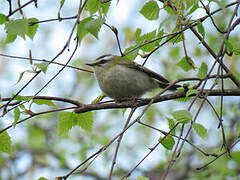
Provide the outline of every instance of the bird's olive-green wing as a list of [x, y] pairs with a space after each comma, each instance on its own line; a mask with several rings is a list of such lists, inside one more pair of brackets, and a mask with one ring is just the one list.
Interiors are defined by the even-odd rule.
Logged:
[[118, 56], [115, 56], [115, 62], [118, 62], [116, 63], [121, 64], [129, 68], [135, 69], [143, 72], [147, 74], [151, 77], [160, 81], [161, 82], [165, 83], [169, 83], [169, 81], [165, 78], [159, 74], [154, 72], [151, 70], [134, 62], [129, 60], [126, 58]]
[[169, 81], [165, 78], [159, 74], [154, 72], [151, 70], [145, 67], [135, 63], [131, 64], [128, 64], [127, 67], [135, 69], [143, 72], [149, 75], [149, 76], [158, 80], [165, 83], [169, 83]]

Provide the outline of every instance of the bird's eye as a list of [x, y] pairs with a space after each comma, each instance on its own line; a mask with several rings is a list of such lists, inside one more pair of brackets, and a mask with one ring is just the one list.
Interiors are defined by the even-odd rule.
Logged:
[[104, 60], [104, 59], [100, 61], [99, 60], [99, 64], [104, 64], [108, 61], [106, 60]]
[[100, 66], [107, 63], [108, 62], [110, 61], [108, 60], [102, 59], [104, 60], [101, 60], [95, 63], [96, 65]]

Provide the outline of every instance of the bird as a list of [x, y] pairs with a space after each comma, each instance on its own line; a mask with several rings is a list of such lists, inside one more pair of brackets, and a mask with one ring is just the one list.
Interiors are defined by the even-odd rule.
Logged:
[[[97, 58], [93, 63], [88, 63], [85, 65], [92, 67], [100, 88], [105, 95], [117, 101], [128, 98], [137, 98], [147, 92], [157, 88], [166, 88], [170, 82], [165, 78], [161, 75], [143, 66], [132, 61], [125, 57], [108, 54]], [[176, 84], [167, 89], [173, 91], [182, 86]]]

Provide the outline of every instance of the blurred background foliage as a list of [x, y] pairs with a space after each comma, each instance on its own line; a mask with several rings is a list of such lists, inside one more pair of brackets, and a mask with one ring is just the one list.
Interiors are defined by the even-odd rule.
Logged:
[[[49, 113], [36, 116], [18, 125], [14, 128], [10, 128], [7, 132], [11, 139], [12, 153], [0, 153], [0, 179], [7, 180], [20, 179], [18, 180], [36, 179], [43, 177], [49, 179], [66, 174], [108, 142], [121, 131], [128, 116], [130, 110], [115, 109], [111, 110], [93, 111], [93, 124], [90, 131], [84, 129], [79, 126], [75, 126], [61, 136], [58, 135], [58, 120], [59, 112]], [[67, 0], [61, 1], [38, 1], [37, 9], [33, 3], [24, 8], [11, 16], [8, 20], [36, 18], [40, 21], [34, 38], [17, 36], [13, 42], [7, 42], [8, 32], [4, 22], [0, 27], [0, 53], [15, 56], [29, 57], [29, 49], [33, 58], [52, 60], [61, 50], [67, 41], [76, 18], [57, 20], [59, 11], [61, 18], [76, 16], [80, 2]], [[128, 0], [111, 1], [103, 5], [109, 7], [105, 17], [104, 12], [94, 12], [95, 4], [101, 2], [94, 0], [90, 0], [81, 15], [81, 20], [90, 16], [94, 18], [104, 16], [106, 23], [117, 28], [121, 46], [123, 51], [133, 48], [137, 42], [136, 36], [138, 27], [141, 31], [141, 35], [150, 33], [156, 30], [156, 35], [143, 37], [143, 43], [156, 37], [161, 30], [165, 34], [174, 32], [177, 26], [178, 16], [172, 12], [168, 6], [160, 1], [146, 1]], [[207, 179], [214, 180], [224, 179], [235, 180], [240, 179], [240, 144], [235, 145], [230, 155], [225, 154], [205, 168], [198, 171], [195, 169], [215, 159], [202, 154], [190, 145], [185, 143], [180, 157], [169, 172], [167, 179], [174, 180], [190, 179], [194, 180]], [[185, 71], [176, 64], [185, 56], [182, 41], [175, 41], [167, 43], [151, 55], [146, 64], [150, 69], [163, 75], [171, 81], [182, 78], [197, 77], [198, 69], [204, 61], [207, 65], [209, 70], [215, 60], [189, 29], [184, 34], [187, 51], [197, 68]], [[101, 93], [92, 73], [67, 67], [38, 95], [69, 98], [88, 104]], [[163, 134], [140, 124], [136, 124], [125, 133], [121, 144], [113, 179], [119, 179], [135, 166]], [[102, 25], [98, 33], [98, 39], [89, 33], [83, 38], [70, 64], [76, 67], [88, 68], [83, 64], [91, 62], [98, 57], [105, 54], [113, 54], [120, 55], [114, 33], [107, 26]], [[1, 98], [11, 97], [33, 77], [34, 73], [27, 72], [33, 69], [29, 60], [0, 56], [0, 92]], [[218, 127], [218, 119], [209, 105], [205, 104], [198, 118], [197, 122], [203, 125], [207, 131], [207, 136], [203, 139], [193, 132], [187, 140], [197, 146], [205, 152], [220, 154], [226, 151], [222, 146], [222, 133]], [[173, 152], [160, 145], [134, 172], [129, 179], [145, 179], [158, 180], [165, 172]], [[171, 113], [179, 109], [187, 109], [191, 101], [167, 101], [152, 105], [143, 117], [142, 122], [167, 132], [170, 128], [168, 119]], [[223, 121], [227, 142], [229, 146], [239, 138], [240, 128], [240, 97], [224, 97]], [[116, 143], [105, 150], [84, 173], [77, 172], [68, 179], [107, 179], [112, 161]], [[209, 0], [204, 2], [211, 12], [219, 8], [223, 9], [213, 17], [219, 29], [226, 30], [235, 7], [224, 8], [225, 6], [234, 1], [222, 0]], [[46, 73], [42, 73], [19, 94], [23, 96], [31, 96], [44, 86], [46, 82], [58, 72], [62, 66], [54, 64], [49, 64]], [[224, 57], [224, 62], [239, 79], [239, 72], [240, 63], [238, 54], [240, 47], [240, 29], [238, 25], [230, 35], [229, 41], [236, 51], [233, 55]], [[208, 18], [202, 23], [205, 33], [205, 41], [217, 54], [223, 41], [223, 34], [219, 33]], [[198, 0], [182, 1], [183, 14], [190, 22], [207, 15]], [[66, 50], [55, 61], [65, 64], [73, 52], [75, 42], [76, 30]], [[11, 111], [4, 116], [0, 118], [0, 127], [4, 128], [14, 123], [15, 113]], [[157, 4], [159, 11], [151, 18], [142, 9], [148, 2]], [[33, 112], [38, 112], [54, 109], [53, 106], [31, 104], [24, 104], [27, 109], [30, 105]], [[151, 51], [140, 50], [136, 53], [132, 53], [130, 57], [134, 57], [139, 64], [144, 62], [143, 56]], [[2, 1], [0, 7], [0, 13], [7, 16], [9, 8], [8, 1]], [[220, 97], [209, 97], [209, 101], [220, 111]], [[224, 88], [229, 89], [237, 87], [227, 78], [224, 82]], [[195, 114], [202, 100], [197, 100], [192, 109]], [[54, 102], [58, 107], [63, 108], [69, 106], [63, 102]], [[136, 118], [142, 111], [144, 107], [138, 108], [133, 118]], [[149, 97], [160, 92], [156, 90], [145, 95], [144, 97]], [[198, 7], [189, 15], [185, 16], [196, 3]], [[16, 0], [12, 4], [13, 10], [19, 7]], [[29, 114], [21, 113], [20, 119], [26, 118]], [[57, 19], [49, 22], [40, 22], [52, 18]], [[176, 134], [180, 134], [180, 127], [176, 127]], [[26, 72], [18, 83], [20, 76], [25, 70]], [[28, 1], [21, 1], [22, 6]], [[64, 2], [63, 6], [60, 11], [60, 4]], [[2, 106], [6, 102], [0, 102]], [[208, 89], [211, 84], [207, 84]], [[150, 7], [149, 12], [153, 11]]]

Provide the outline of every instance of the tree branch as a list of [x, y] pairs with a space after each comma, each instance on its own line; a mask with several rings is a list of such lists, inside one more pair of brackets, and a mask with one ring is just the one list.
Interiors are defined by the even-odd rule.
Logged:
[[[128, 102], [117, 103], [99, 104], [86, 104], [74, 110], [75, 113], [81, 113], [94, 110], [112, 109], [127, 108], [131, 108], [132, 106], [132, 101], [126, 101]], [[225, 89], [224, 92], [220, 90], [204, 90], [202, 94], [210, 93], [209, 94], [208, 96], [221, 96], [219, 95], [228, 96], [240, 96], [240, 89]], [[175, 93], [158, 96], [153, 98], [153, 103], [156, 103], [171, 100], [181, 98], [187, 97], [186, 96], [184, 92], [175, 92]], [[135, 103], [136, 107], [139, 107], [147, 105], [151, 100], [151, 98], [147, 98], [145, 99], [138, 99], [140, 100]], [[190, 96], [194, 96], [197, 94], [193, 94]]]

